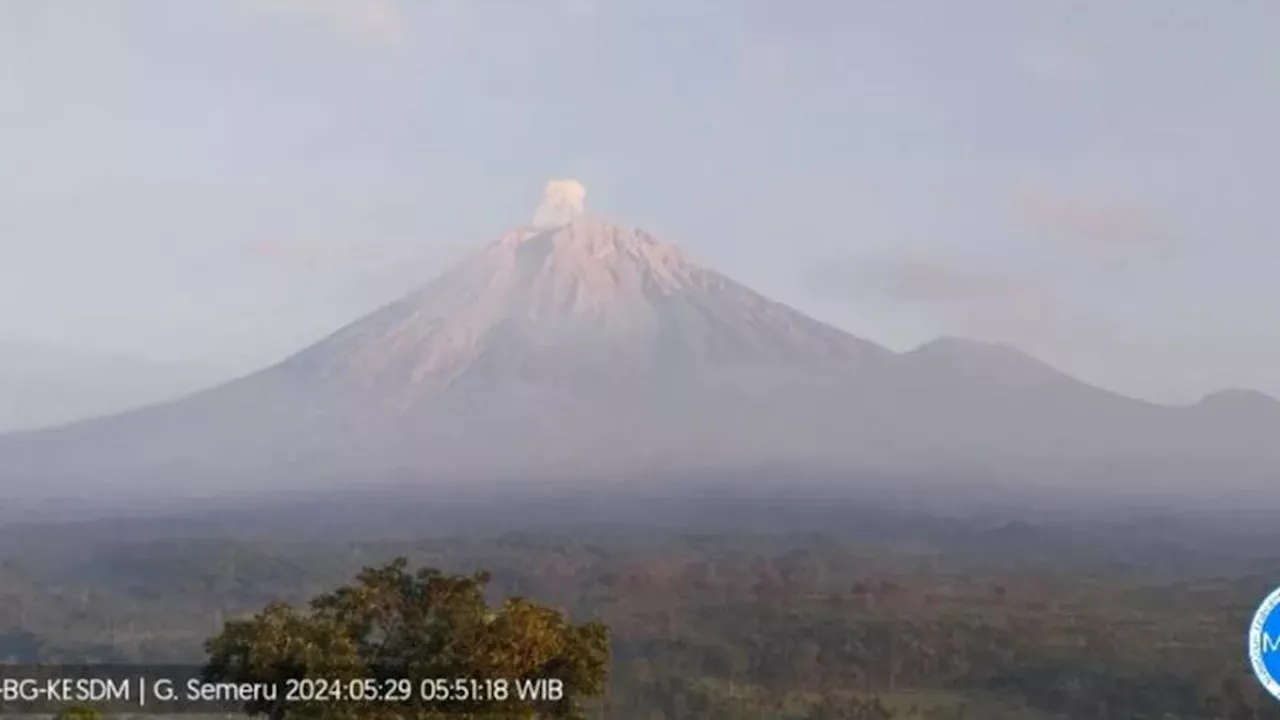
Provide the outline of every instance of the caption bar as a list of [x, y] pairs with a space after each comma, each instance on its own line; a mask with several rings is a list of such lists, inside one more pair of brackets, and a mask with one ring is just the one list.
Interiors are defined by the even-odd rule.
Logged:
[[300, 677], [268, 682], [225, 682], [206, 679], [200, 667], [176, 666], [64, 665], [0, 665], [0, 714], [56, 713], [70, 707], [91, 707], [106, 713], [208, 714], [242, 712], [247, 706], [272, 707], [285, 705], [376, 704], [463, 711], [517, 705], [555, 704], [564, 701], [567, 690], [563, 682], [553, 678], [429, 678], [336, 676], [332, 677]]

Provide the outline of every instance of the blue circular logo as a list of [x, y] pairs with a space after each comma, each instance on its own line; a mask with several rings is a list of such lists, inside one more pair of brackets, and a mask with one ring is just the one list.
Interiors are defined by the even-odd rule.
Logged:
[[1249, 656], [1254, 674], [1265, 689], [1275, 698], [1280, 699], [1280, 588], [1276, 588], [1261, 604], [1256, 611], [1250, 629], [1248, 641]]

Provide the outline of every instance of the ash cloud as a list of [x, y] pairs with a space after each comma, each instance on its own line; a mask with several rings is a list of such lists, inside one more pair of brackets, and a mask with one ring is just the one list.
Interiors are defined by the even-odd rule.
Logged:
[[545, 187], [543, 200], [535, 212], [532, 223], [535, 227], [542, 228], [558, 227], [567, 224], [584, 213], [586, 191], [584, 186], [575, 179], [551, 180]]

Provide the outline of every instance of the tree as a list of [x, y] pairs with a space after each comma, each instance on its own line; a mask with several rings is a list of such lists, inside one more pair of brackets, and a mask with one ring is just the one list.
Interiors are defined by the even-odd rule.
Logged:
[[[571, 624], [562, 613], [516, 597], [495, 608], [489, 607], [483, 594], [489, 575], [447, 576], [432, 568], [410, 573], [403, 557], [385, 566], [363, 570], [354, 583], [312, 599], [308, 613], [277, 602], [250, 619], [227, 622], [221, 632], [206, 643], [205, 680], [220, 683], [256, 683], [280, 689], [276, 697], [245, 703], [243, 711], [280, 720], [291, 718], [437, 718], [446, 716], [510, 718], [582, 718], [581, 700], [601, 695], [606, 685], [609, 649], [608, 632], [601, 623]], [[540, 679], [563, 682], [562, 699], [542, 697], [535, 702], [519, 691]], [[311, 702], [289, 701], [283, 696], [291, 681], [309, 679], [308, 693], [320, 691], [326, 696]], [[449, 699], [440, 691], [424, 692], [444, 682]]]

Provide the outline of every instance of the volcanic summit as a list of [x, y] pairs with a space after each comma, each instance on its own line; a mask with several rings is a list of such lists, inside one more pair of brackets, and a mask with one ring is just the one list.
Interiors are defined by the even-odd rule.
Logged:
[[1006, 474], [1085, 471], [1143, 461], [1186, 467], [1189, 461], [1225, 462], [1247, 474], [1280, 466], [1268, 439], [1280, 435], [1280, 414], [1209, 407], [1171, 408], [1143, 403], [1083, 384], [1013, 349], [960, 340], [943, 341], [900, 355], [779, 304], [694, 261], [644, 230], [608, 222], [584, 211], [582, 186], [564, 181], [552, 184], [532, 224], [510, 230], [425, 286], [261, 372], [179, 401], [50, 430], [0, 437], [0, 481], [15, 492], [22, 488], [258, 484], [322, 475], [355, 482], [389, 473], [422, 477], [578, 472], [605, 473], [646, 468], [659, 472], [780, 462], [839, 468], [892, 467], [932, 472], [947, 466]]

